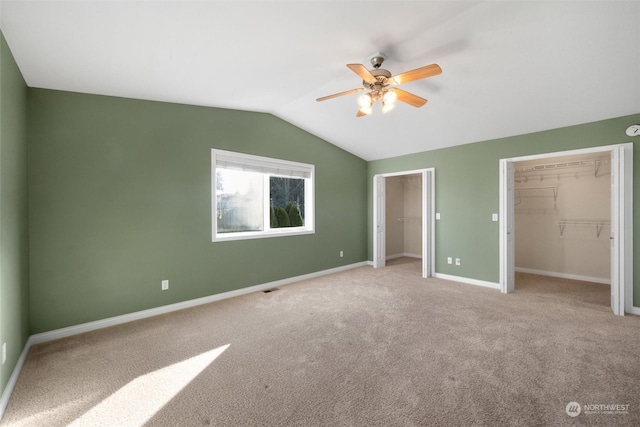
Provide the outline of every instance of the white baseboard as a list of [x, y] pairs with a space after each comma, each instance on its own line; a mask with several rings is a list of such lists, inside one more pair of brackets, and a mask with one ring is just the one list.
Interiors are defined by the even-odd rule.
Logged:
[[403, 256], [406, 257], [421, 259], [422, 259], [422, 255], [420, 254], [404, 253]]
[[439, 273], [434, 273], [433, 277], [439, 278], [445, 280], [460, 282], [479, 286], [486, 287], [494, 289], [501, 290], [501, 287], [499, 283], [485, 281], [463, 277]]
[[10, 378], [0, 398], [0, 420], [1, 420], [26, 359], [28, 353], [31, 346], [50, 341], [100, 329], [188, 308], [238, 296], [269, 289], [344, 271], [364, 266], [370, 265], [368, 261], [357, 263], [280, 280], [222, 293], [150, 309], [68, 327], [32, 335], [28, 339], [14, 368]]
[[404, 257], [416, 258], [421, 259], [423, 255], [419, 254], [405, 253], [399, 253], [401, 254], [396, 254], [387, 256], [386, 259], [386, 260], [390, 260], [399, 258]]
[[542, 270], [532, 269], [527, 268], [515, 267], [515, 271], [518, 272], [533, 274], [561, 278], [574, 280], [591, 282], [605, 284], [610, 285], [610, 279], [579, 275], [564, 273], [546, 271]]
[[253, 286], [172, 304], [91, 322], [37, 334], [31, 336], [32, 343], [36, 344], [108, 327], [184, 309], [242, 295], [265, 290], [298, 282], [344, 271], [359, 267], [366, 266], [368, 262], [361, 262], [330, 269]]
[[634, 306], [628, 311], [625, 312], [627, 313], [640, 316], [640, 307], [636, 307]]
[[0, 420], [2, 419], [12, 393], [14, 389], [21, 371], [26, 360], [27, 355], [32, 344], [31, 336], [29, 337], [18, 359], [10, 377], [2, 394], [0, 397]]

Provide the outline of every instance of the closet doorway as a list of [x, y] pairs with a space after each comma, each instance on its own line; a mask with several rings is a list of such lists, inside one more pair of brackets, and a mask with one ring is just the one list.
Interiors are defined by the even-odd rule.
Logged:
[[515, 271], [543, 276], [610, 284], [611, 310], [619, 316], [630, 310], [632, 299], [631, 279], [632, 275], [631, 217], [632, 144], [618, 145], [500, 160], [500, 284], [504, 293], [517, 289]]
[[539, 160], [514, 162], [514, 221], [515, 243], [515, 290], [537, 294], [542, 293], [562, 297], [565, 293], [568, 298], [605, 306], [609, 305], [611, 264], [610, 222], [611, 216], [611, 153], [595, 153], [590, 155], [553, 157]]
[[422, 259], [422, 276], [426, 278], [432, 275], [432, 269], [435, 262], [434, 243], [434, 215], [433, 211], [434, 201], [434, 168], [375, 175], [373, 185], [373, 198], [374, 202], [373, 211], [373, 268], [385, 267], [387, 259], [405, 256]]

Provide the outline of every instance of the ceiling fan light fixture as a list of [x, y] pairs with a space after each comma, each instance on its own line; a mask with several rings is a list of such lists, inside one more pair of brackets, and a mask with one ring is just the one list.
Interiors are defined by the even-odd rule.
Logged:
[[386, 113], [390, 111], [395, 107], [395, 103], [391, 102], [385, 102], [383, 99], [382, 104], [382, 113]]
[[392, 90], [389, 90], [384, 93], [383, 98], [383, 102], [387, 104], [395, 104], [396, 100], [397, 100], [397, 96], [396, 92]]
[[389, 90], [384, 93], [384, 94], [382, 98], [382, 113], [386, 113], [390, 111], [395, 107], [395, 103], [397, 99], [397, 95], [394, 91], [390, 90]]
[[[371, 110], [373, 102], [373, 100], [370, 94], [364, 94], [358, 98], [358, 104], [361, 110], [367, 109]], [[371, 112], [367, 113], [365, 114], [371, 114], [369, 113]]]
[[372, 112], [372, 107], [370, 106], [361, 106], [359, 110], [363, 115], [370, 115]]

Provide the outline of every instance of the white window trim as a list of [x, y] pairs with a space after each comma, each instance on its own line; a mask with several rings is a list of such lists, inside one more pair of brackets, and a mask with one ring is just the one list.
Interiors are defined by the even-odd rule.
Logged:
[[[213, 242], [241, 240], [311, 234], [315, 234], [315, 169], [314, 165], [223, 150], [211, 149], [211, 163], [212, 167], [211, 174], [211, 197], [212, 205], [211, 217]], [[273, 229], [269, 228], [270, 221], [269, 210], [265, 208], [264, 217], [265, 231], [238, 232], [217, 234], [217, 202], [216, 169], [221, 162], [231, 162], [239, 164], [247, 164], [250, 170], [256, 170], [256, 168], [264, 168], [266, 181], [269, 175], [297, 178], [305, 177], [305, 183], [305, 225], [301, 227], [289, 227]], [[269, 195], [266, 191], [264, 206], [269, 207]]]

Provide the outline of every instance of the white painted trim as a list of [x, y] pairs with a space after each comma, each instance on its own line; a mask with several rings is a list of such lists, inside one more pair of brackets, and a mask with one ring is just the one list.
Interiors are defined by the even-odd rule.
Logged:
[[611, 281], [607, 278], [602, 278], [587, 276], [565, 273], [548, 271], [526, 268], [516, 267], [515, 270], [517, 272], [540, 275], [545, 276], [561, 278], [582, 281], [591, 282], [610, 285]]
[[2, 394], [0, 397], [0, 420], [2, 420], [5, 411], [22, 369], [26, 360], [29, 351], [32, 344], [32, 339], [29, 337], [18, 359], [10, 377]]
[[[435, 252], [436, 248], [435, 241], [435, 168], [420, 169], [379, 174], [374, 175], [373, 180], [373, 250], [372, 252], [373, 260], [372, 264], [374, 268], [383, 266], [378, 264], [378, 245], [377, 226], [378, 222], [377, 213], [378, 194], [377, 187], [377, 177], [383, 178], [415, 174], [421, 174], [422, 178], [422, 248], [423, 254], [430, 254], [430, 256], [418, 256], [423, 259], [422, 266], [422, 275], [424, 278], [431, 277], [434, 273], [436, 258]], [[385, 256], [385, 260], [393, 258]]]
[[499, 281], [502, 293], [508, 293], [514, 291], [515, 285], [514, 269], [515, 265], [514, 246], [513, 232], [514, 228], [514, 215], [513, 198], [514, 190], [513, 186], [514, 182], [512, 178], [513, 168], [512, 163], [504, 159], [500, 159], [499, 162]]
[[[315, 234], [315, 166], [310, 164], [237, 152], [215, 149], [211, 149], [211, 179], [212, 197], [211, 201], [212, 213], [212, 242], [219, 242], [300, 235]], [[229, 162], [245, 165], [251, 170], [261, 170], [265, 177], [264, 183], [268, 186], [268, 176], [276, 171], [283, 176], [305, 179], [305, 225], [298, 227], [277, 228], [273, 229], [269, 228], [268, 191], [265, 192], [264, 207], [264, 217], [265, 229], [261, 231], [218, 233], [216, 216], [217, 208], [217, 198], [216, 169], [219, 164]]]
[[403, 253], [403, 256], [406, 257], [421, 259], [422, 259], [422, 255], [421, 254]]
[[[431, 277], [435, 273], [436, 257], [436, 250], [435, 237], [436, 233], [435, 222], [435, 196], [436, 188], [435, 183], [436, 177], [435, 168], [427, 168], [423, 174], [423, 188], [428, 188], [428, 194], [429, 198], [424, 197], [425, 193], [423, 189], [423, 211], [426, 215], [423, 215], [423, 230], [429, 230], [429, 232], [424, 234], [425, 238], [423, 238], [422, 252], [425, 259], [423, 262], [423, 278]], [[429, 253], [431, 258], [426, 260]]]
[[441, 279], [446, 280], [464, 283], [474, 285], [490, 288], [498, 290], [501, 290], [501, 287], [499, 283], [485, 281], [469, 278], [451, 275], [440, 273], [434, 273], [433, 277]]
[[620, 290], [624, 293], [624, 304], [622, 308], [624, 311], [640, 315], [640, 311], [634, 313], [633, 299], [633, 238], [634, 234], [633, 229], [633, 194], [633, 143], [629, 143], [621, 144], [623, 147], [624, 160], [622, 166], [624, 170], [624, 179], [622, 180], [623, 188], [623, 195], [625, 203], [622, 214], [625, 219], [624, 252], [625, 257], [623, 261], [624, 263], [622, 274], [624, 274], [625, 288]]
[[630, 310], [626, 310], [626, 314], [627, 313], [640, 316], [640, 307], [633, 306], [628, 309]]
[[386, 177], [401, 176], [407, 175], [418, 174], [422, 173], [425, 171], [432, 171], [435, 169], [433, 168], [429, 168], [427, 169], [419, 169], [403, 171], [394, 172], [378, 174], [378, 175]]
[[420, 254], [404, 253], [400, 253], [398, 254], [397, 254], [386, 256], [386, 260], [390, 260], [399, 258], [404, 257], [408, 257], [413, 258], [422, 259], [422, 255]]
[[608, 145], [578, 149], [566, 150], [564, 151], [543, 153], [531, 155], [515, 157], [503, 159], [504, 160], [512, 162], [521, 162], [535, 160], [540, 160], [540, 159], [557, 157], [585, 155], [597, 153], [610, 152], [617, 147], [627, 144], [615, 144], [613, 145]]
[[[386, 203], [386, 178], [382, 175], [375, 175], [373, 178], [373, 250], [373, 268], [379, 268], [384, 267], [386, 259], [386, 206], [381, 206]], [[384, 232], [377, 232], [380, 226], [384, 227]], [[378, 196], [382, 192], [382, 197]]]
[[619, 285], [624, 282], [624, 231], [625, 219], [624, 214], [625, 210], [619, 207], [624, 200], [623, 185], [624, 180], [620, 177], [624, 170], [623, 164], [624, 154], [624, 150], [618, 149], [614, 149], [611, 153], [611, 200], [610, 204], [611, 212], [610, 240], [611, 248], [610, 254], [611, 258], [611, 288], [610, 286], [611, 296], [610, 303], [611, 309], [615, 315], [624, 315], [624, 287]]

